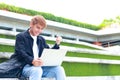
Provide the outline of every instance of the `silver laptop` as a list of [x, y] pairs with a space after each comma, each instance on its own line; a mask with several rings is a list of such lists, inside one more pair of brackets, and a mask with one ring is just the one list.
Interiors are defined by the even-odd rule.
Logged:
[[67, 52], [67, 50], [61, 49], [44, 49], [42, 54], [40, 58], [43, 60], [43, 66], [57, 66], [62, 64], [63, 59], [65, 56]]

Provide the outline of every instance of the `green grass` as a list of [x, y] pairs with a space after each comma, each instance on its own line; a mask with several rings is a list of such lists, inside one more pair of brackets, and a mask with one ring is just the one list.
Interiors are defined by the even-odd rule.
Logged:
[[4, 58], [0, 58], [0, 63], [4, 62], [5, 61], [9, 59]]
[[102, 64], [88, 63], [77, 63], [73, 62], [75, 63], [69, 62], [63, 62], [62, 66], [64, 67], [65, 71], [67, 76], [108, 76], [113, 75], [111, 76], [116, 75], [120, 75], [120, 65]]
[[14, 46], [2, 45], [0, 43], [0, 52], [14, 52]]
[[0, 3], [0, 10], [10, 11], [11, 12], [23, 14], [31, 16], [37, 15], [41, 15], [45, 17], [45, 19], [58, 22], [67, 24], [72, 25], [78, 27], [80, 27], [94, 30], [98, 30], [102, 27], [94, 25], [86, 23], [75, 21], [77, 20], [73, 20], [65, 18], [58, 16], [56, 16], [50, 13], [41, 12], [32, 10], [19, 7], [13, 5], [9, 5], [4, 3]]
[[0, 38], [12, 39], [15, 39], [15, 36], [9, 35], [0, 34]]

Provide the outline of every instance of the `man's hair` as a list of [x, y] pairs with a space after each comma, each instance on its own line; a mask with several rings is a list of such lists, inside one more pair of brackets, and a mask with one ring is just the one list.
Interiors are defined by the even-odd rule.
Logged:
[[47, 24], [46, 25], [46, 21], [44, 17], [40, 15], [37, 15], [32, 18], [30, 23], [33, 25], [38, 24], [39, 24], [44, 28], [45, 28]]

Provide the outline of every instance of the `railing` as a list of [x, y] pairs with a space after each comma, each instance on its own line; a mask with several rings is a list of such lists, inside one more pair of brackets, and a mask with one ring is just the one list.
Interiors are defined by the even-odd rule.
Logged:
[[[63, 42], [71, 43], [75, 44], [79, 44], [89, 46], [91, 47], [100, 49], [105, 50], [105, 48], [103, 47], [92, 44], [84, 42], [79, 42], [81, 41], [77, 42], [79, 41], [75, 41], [64, 39], [63, 38]], [[15, 35], [19, 33], [20, 32], [15, 32], [6, 30], [0, 30], [0, 34], [8, 35], [17, 36]], [[50, 40], [55, 41], [55, 37], [49, 36], [48, 37], [46, 33], [46, 36], [44, 33], [43, 36], [46, 40]]]

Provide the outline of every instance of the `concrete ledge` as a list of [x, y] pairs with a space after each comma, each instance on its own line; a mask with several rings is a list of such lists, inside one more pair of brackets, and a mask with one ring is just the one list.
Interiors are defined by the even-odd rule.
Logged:
[[[0, 78], [0, 80], [20, 80], [17, 78]], [[54, 80], [56, 79], [48, 78], [44, 78], [41, 80]]]
[[[71, 77], [69, 76], [65, 79], [68, 80], [120, 80], [120, 76], [83, 76], [77, 77], [75, 76]], [[0, 80], [19, 80], [16, 78], [0, 78]], [[41, 80], [56, 80], [52, 78], [47, 79], [49, 78], [44, 78]]]
[[67, 77], [67, 79], [65, 80], [120, 80], [120, 76], [87, 76], [89, 77], [85, 76], [84, 77], [80, 76], [82, 77]]
[[14, 78], [0, 78], [0, 80], [18, 80], [20, 79]]

